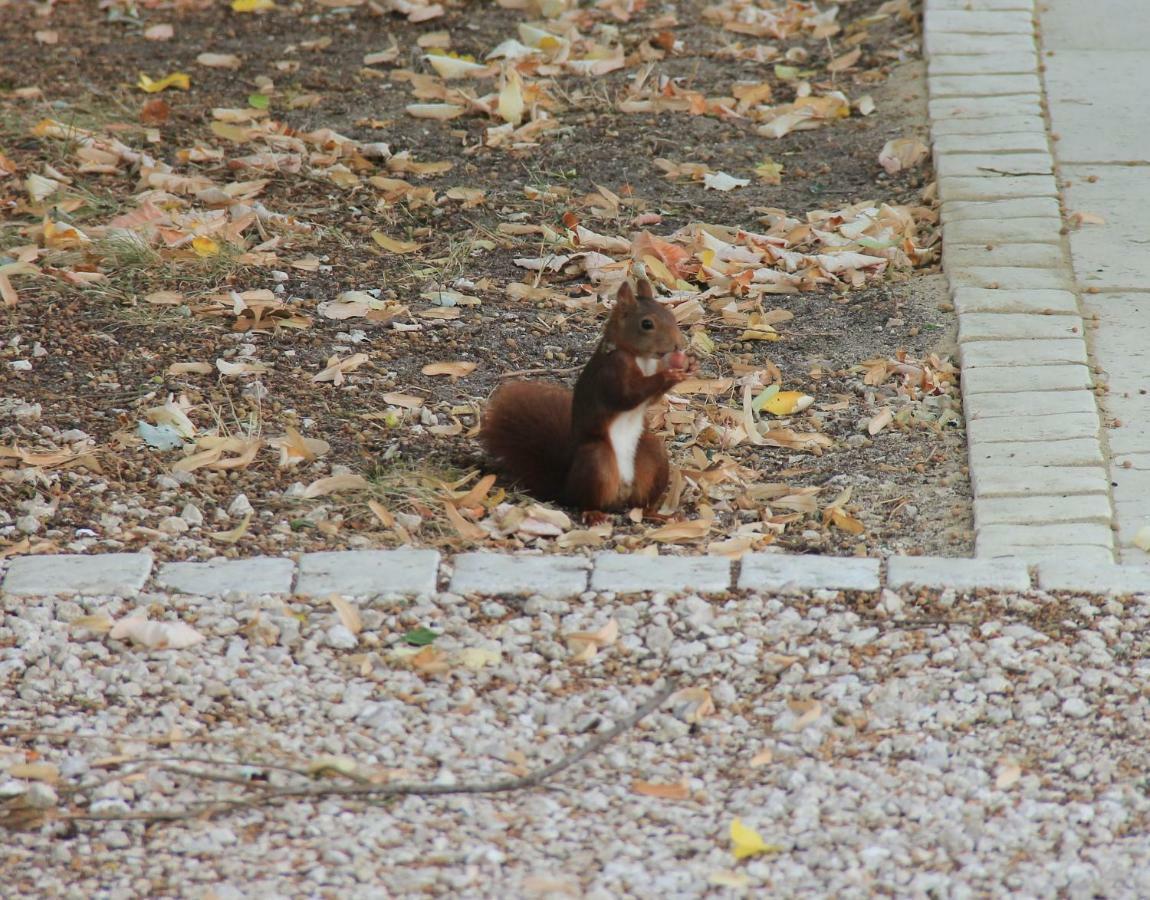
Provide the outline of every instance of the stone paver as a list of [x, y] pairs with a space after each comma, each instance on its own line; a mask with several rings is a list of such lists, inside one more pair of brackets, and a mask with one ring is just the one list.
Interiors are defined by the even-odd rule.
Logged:
[[[945, 226], [957, 222], [973, 220], [990, 223], [1014, 219], [1049, 218], [1053, 217], [1061, 222], [1061, 214], [1058, 199], [1051, 197], [1031, 197], [988, 201], [950, 200], [942, 198], [942, 217]], [[978, 135], [962, 136], [971, 143], [982, 138]]]
[[1001, 393], [1080, 390], [1092, 388], [1093, 382], [1089, 369], [1083, 365], [1052, 365], [1045, 366], [981, 367], [968, 370], [962, 373], [962, 385], [964, 398], [986, 393]]
[[959, 344], [982, 340], [1057, 339], [1081, 340], [1083, 335], [1083, 322], [1076, 316], [1059, 315], [995, 313], [971, 313], [960, 318], [959, 335]]
[[291, 592], [295, 569], [293, 561], [287, 558], [258, 557], [247, 559], [221, 559], [202, 562], [170, 562], [162, 565], [155, 579], [158, 587], [177, 592], [207, 596], [220, 596], [232, 593], [241, 594], [287, 594]]
[[1058, 197], [1057, 189], [1053, 176], [1040, 174], [996, 175], [951, 176], [941, 177], [938, 182], [941, 197], [945, 200], [990, 201], [1004, 199]]
[[1099, 432], [1099, 420], [1095, 411], [1083, 413], [1063, 413], [1048, 416], [1028, 417], [1024, 420], [1014, 419], [976, 419], [967, 422], [968, 440], [973, 444], [1012, 441], [1030, 442], [1039, 441], [1055, 441], [1061, 439], [1096, 436]]
[[918, 587], [965, 590], [987, 587], [1000, 590], [1027, 590], [1030, 586], [1030, 578], [1026, 565], [1018, 560], [1006, 559], [963, 559], [936, 557], [892, 557], [888, 562], [887, 585], [892, 589]]
[[1104, 491], [1108, 482], [1104, 468], [1105, 460], [1098, 440], [1093, 438], [1054, 441], [1045, 443], [1023, 442], [1007, 442], [984, 444], [970, 448], [970, 461], [973, 469], [996, 466], [1007, 468], [1054, 466], [1058, 467], [1097, 468], [1098, 491]]
[[1134, 593], [1150, 593], [1150, 566], [1117, 565], [1101, 566], [1089, 559], [1082, 559], [1072, 555], [1059, 560], [1053, 560], [1041, 563], [1038, 567], [1038, 586], [1045, 590], [1119, 594]]
[[941, 178], [960, 177], [1018, 177], [1036, 175], [1048, 175], [1052, 173], [1052, 161], [1047, 149], [1043, 148], [1041, 152], [1029, 153], [984, 153], [939, 154], [935, 172]]
[[450, 582], [450, 592], [461, 594], [536, 594], [552, 597], [575, 596], [587, 590], [590, 560], [582, 557], [538, 556], [512, 555], [478, 552], [462, 554], [454, 558], [454, 570]]
[[989, 35], [1002, 34], [1013, 34], [1032, 35], [1033, 31], [1032, 18], [1029, 12], [1022, 10], [979, 10], [964, 8], [945, 10], [931, 5], [925, 12], [929, 34], [944, 33], [985, 34]]
[[1037, 73], [1037, 56], [1034, 49], [1009, 53], [968, 55], [937, 54], [930, 57], [928, 61], [928, 75], [931, 79], [949, 76], [980, 76], [1033, 74]]
[[934, 147], [936, 153], [954, 154], [959, 155], [973, 152], [986, 153], [1030, 153], [1048, 150], [1048, 138], [1044, 131], [1032, 132], [1000, 132], [989, 135], [980, 135], [977, 144], [972, 144], [971, 136], [963, 134], [940, 134], [935, 138]]
[[873, 591], [879, 588], [879, 560], [866, 558], [836, 558], [759, 553], [743, 556], [738, 582], [738, 589], [776, 591], [801, 591], [818, 589]]
[[651, 556], [605, 552], [596, 555], [591, 575], [590, 590], [622, 593], [638, 593], [648, 591], [675, 592], [679, 591], [722, 592], [732, 588], [731, 560], [721, 557], [697, 556]]
[[1020, 267], [972, 267], [954, 267], [947, 271], [948, 276], [967, 287], [1008, 290], [1063, 290], [1068, 288], [1070, 280], [1067, 272], [1060, 270]]
[[3, 593], [26, 596], [66, 594], [78, 593], [92, 595], [131, 596], [143, 588], [150, 574], [153, 562], [152, 555], [144, 553], [113, 553], [89, 555], [65, 554], [17, 557], [9, 561], [2, 585]]
[[1061, 266], [1064, 260], [1061, 245], [1043, 243], [1023, 244], [997, 244], [989, 241], [981, 244], [955, 244], [944, 248], [943, 261], [946, 269], [979, 267], [1057, 268]]
[[1034, 41], [1032, 36], [1024, 34], [984, 35], [977, 34], [948, 33], [939, 35], [929, 43], [927, 51], [931, 56], [952, 54], [959, 55], [990, 55], [1023, 53], [1034, 50]]
[[302, 554], [299, 567], [299, 576], [295, 592], [302, 595], [319, 596], [335, 593], [354, 596], [364, 596], [386, 594], [433, 594], [436, 590], [440, 554], [433, 550], [399, 549], [391, 550], [339, 551]]
[[1105, 567], [1114, 566], [1114, 554], [1110, 549], [1102, 546], [1046, 544], [1035, 546], [1025, 546], [1006, 544], [996, 544], [992, 545], [983, 543], [983, 555], [987, 558], [1012, 558], [1020, 560], [1031, 566], [1049, 562], [1055, 562], [1071, 558], [1092, 566]]
[[1019, 94], [1037, 95], [1040, 90], [1040, 84], [1036, 74], [1026, 73], [1024, 74], [931, 74], [929, 83], [931, 96], [940, 98], [959, 97], [997, 96]]
[[979, 246], [984, 247], [989, 243], [994, 245], [1037, 244], [1062, 245], [1062, 223], [1060, 218], [1053, 216], [1008, 219], [979, 219], [950, 222], [943, 227], [944, 248], [948, 249], [963, 245]]
[[1033, 11], [1035, 0], [928, 0], [929, 6], [932, 10], [1022, 10], [1029, 12]]
[[[1068, 315], [1077, 316], [1079, 312], [1077, 298], [1073, 293], [1063, 290], [992, 290], [969, 287], [960, 287], [954, 293], [954, 306], [960, 317], [981, 313]], [[955, 225], [969, 224], [960, 222]]]
[[1051, 340], [1000, 340], [976, 342], [972, 341], [961, 345], [960, 352], [963, 369], [985, 366], [995, 367], [1082, 364], [1088, 363], [1084, 341], [1055, 339]]
[[979, 528], [976, 535], [976, 552], [978, 556], [999, 555], [995, 548], [1007, 545], [1044, 547], [1053, 544], [1070, 546], [1083, 545], [1113, 548], [1113, 534], [1108, 526], [1089, 523], [1058, 523], [1053, 524], [1003, 525], [994, 524]]
[[1039, 114], [1026, 114], [1022, 115], [999, 115], [982, 118], [950, 118], [933, 120], [931, 124], [931, 136], [937, 137], [954, 135], [972, 137], [1016, 133], [1046, 134], [1045, 121]]
[[964, 400], [964, 411], [968, 421], [1006, 417], [1053, 416], [1069, 413], [1076, 414], [1097, 414], [1095, 394], [1088, 390], [1069, 390], [1065, 391], [1024, 391], [1009, 393], [972, 394]]
[[[1061, 496], [1108, 493], [1110, 482], [1105, 468], [1100, 465], [1087, 466], [1081, 465], [1061, 466], [1032, 464], [1024, 454], [1016, 464], [987, 465], [979, 460], [971, 460], [971, 486], [977, 497], [1021, 497], [1031, 495], [1050, 495]], [[1050, 445], [1061, 443], [1056, 441]]]
[[975, 521], [981, 525], [1004, 524], [1031, 524], [1073, 522], [1090, 522], [1107, 525], [1113, 516], [1110, 500], [1104, 493], [1066, 496], [1040, 496], [977, 497], [974, 502]]

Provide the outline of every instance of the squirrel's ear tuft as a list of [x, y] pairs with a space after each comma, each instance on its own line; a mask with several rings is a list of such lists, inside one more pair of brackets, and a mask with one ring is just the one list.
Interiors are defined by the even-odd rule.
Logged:
[[637, 281], [638, 297], [644, 301], [654, 301], [655, 295], [652, 283], [644, 277]]
[[629, 281], [624, 281], [620, 287], [616, 296], [616, 306], [630, 306], [636, 303], [635, 293]]

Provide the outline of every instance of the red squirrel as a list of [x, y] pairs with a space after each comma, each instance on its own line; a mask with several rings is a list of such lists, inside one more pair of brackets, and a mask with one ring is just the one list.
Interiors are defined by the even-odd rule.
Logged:
[[685, 340], [672, 313], [656, 301], [650, 281], [639, 279], [637, 294], [628, 281], [622, 285], [600, 341], [572, 390], [557, 385], [520, 381], [501, 386], [492, 397], [478, 438], [485, 449], [512, 478], [541, 500], [555, 501], [579, 508], [588, 522], [603, 520], [604, 511], [640, 507], [653, 512], [669, 481], [669, 462], [663, 442], [646, 428], [645, 413], [649, 404], [697, 370], [697, 362], [684, 351]]

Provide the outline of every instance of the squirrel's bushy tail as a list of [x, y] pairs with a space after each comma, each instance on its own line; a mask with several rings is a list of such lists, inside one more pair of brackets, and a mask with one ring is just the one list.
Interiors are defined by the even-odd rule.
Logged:
[[489, 402], [479, 437], [480, 442], [488, 454], [495, 459], [506, 473], [533, 495], [542, 500], [563, 501], [566, 481], [571, 459], [571, 419], [572, 391], [558, 385], [533, 382], [511, 382], [499, 388]]

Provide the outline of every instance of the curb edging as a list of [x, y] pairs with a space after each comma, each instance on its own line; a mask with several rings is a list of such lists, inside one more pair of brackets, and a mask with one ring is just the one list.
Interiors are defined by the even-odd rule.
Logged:
[[818, 590], [875, 593], [884, 590], [1028, 591], [1033, 588], [1115, 594], [1150, 593], [1150, 567], [1101, 565], [1087, 553], [1068, 558], [1049, 557], [1035, 565], [1036, 580], [1022, 558], [893, 557], [887, 560], [760, 553], [746, 554], [738, 561], [712, 556], [652, 556], [603, 552], [594, 556], [524, 555], [477, 552], [444, 557], [436, 550], [399, 549], [305, 553], [297, 558], [270, 557], [204, 562], [167, 562], [156, 567], [151, 553], [117, 553], [97, 555], [22, 556], [9, 560], [0, 585], [0, 597], [87, 595], [129, 597], [158, 591], [205, 598], [234, 595], [359, 596], [427, 596], [441, 588], [459, 595], [535, 595], [559, 599], [593, 593], [721, 593], [735, 589], [783, 594]]
[[[1034, 0], [925, 0], [924, 51], [928, 66], [929, 108], [944, 240], [943, 263], [959, 322], [959, 347], [974, 510], [975, 558], [1014, 557], [1037, 564], [1086, 555], [1092, 564], [1114, 561], [1114, 509], [1102, 445], [1102, 421], [1090, 371], [1085, 329], [1059, 199], [1060, 195], [1045, 114], [1046, 98], [1039, 59]], [[1046, 580], [1084, 584], [1065, 569]], [[1026, 504], [993, 499], [1014, 495], [1029, 498]], [[1103, 576], [1099, 584], [1121, 583]]]

